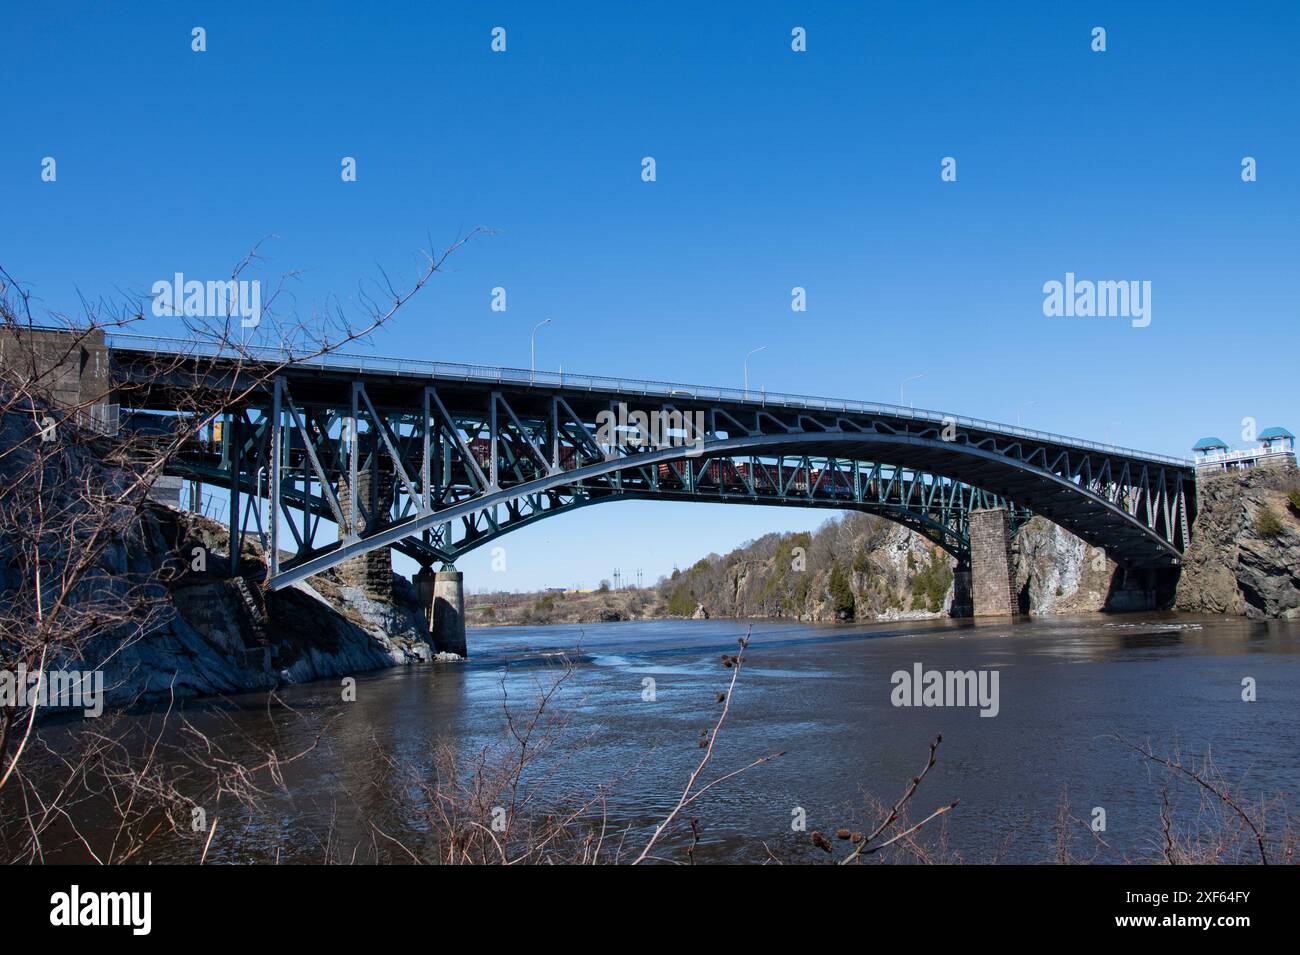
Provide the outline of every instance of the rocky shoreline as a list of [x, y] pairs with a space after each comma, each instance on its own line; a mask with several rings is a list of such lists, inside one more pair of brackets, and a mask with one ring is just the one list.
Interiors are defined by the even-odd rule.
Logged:
[[[107, 636], [87, 647], [83, 665], [103, 670], [108, 702], [116, 707], [159, 700], [256, 690], [437, 659], [410, 582], [395, 574], [391, 594], [377, 597], [337, 573], [326, 573], [282, 591], [264, 591], [257, 582], [229, 576], [228, 536], [224, 525], [159, 505], [149, 508], [135, 536], [110, 552], [105, 570], [114, 580], [147, 579], [156, 593], [157, 618], [142, 636], [124, 641]], [[264, 556], [256, 544], [246, 542], [241, 558], [243, 567], [262, 567]]]

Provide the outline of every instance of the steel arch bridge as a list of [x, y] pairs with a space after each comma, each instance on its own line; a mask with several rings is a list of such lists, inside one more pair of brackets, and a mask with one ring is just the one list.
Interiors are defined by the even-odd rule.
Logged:
[[[323, 360], [291, 364], [176, 461], [175, 474], [228, 488], [232, 541], [249, 532], [263, 535], [271, 549], [270, 587], [281, 588], [375, 549], [394, 548], [424, 565], [451, 565], [461, 555], [520, 527], [588, 505], [617, 500], [675, 500], [848, 509], [880, 515], [919, 532], [967, 566], [970, 562], [969, 514], [978, 508], [1007, 507], [1016, 521], [1038, 513], [1105, 551], [1127, 570], [1178, 566], [1196, 510], [1191, 462], [985, 421], [888, 405], [677, 384], [332, 354]], [[184, 361], [193, 343], [119, 335], [111, 339], [113, 376], [125, 382], [148, 367], [149, 390], [134, 395], [135, 412], [165, 411], [178, 405], [156, 373], [159, 356], [167, 356], [175, 388], [189, 387]], [[286, 356], [268, 349], [263, 360], [280, 364]]]

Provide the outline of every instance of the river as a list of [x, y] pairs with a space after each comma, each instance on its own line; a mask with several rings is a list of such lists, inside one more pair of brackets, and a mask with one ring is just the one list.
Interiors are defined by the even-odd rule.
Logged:
[[[1069, 824], [1076, 858], [1143, 858], [1158, 849], [1164, 770], [1145, 761], [1117, 737], [1192, 761], [1210, 751], [1218, 771], [1248, 799], [1279, 799], [1295, 814], [1300, 771], [1300, 624], [1164, 614], [987, 622], [915, 621], [830, 626], [757, 620], [707, 780], [779, 751], [785, 753], [712, 789], [688, 812], [699, 819], [699, 862], [815, 859], [807, 832], [872, 825], [863, 792], [892, 802], [925, 764], [929, 742], [942, 733], [936, 764], [910, 805], [915, 819], [955, 800], [960, 805], [927, 828], [931, 852], [948, 860], [1034, 862], [1053, 860], [1063, 797], [1077, 821], [1105, 811], [1104, 852], [1081, 820]], [[274, 746], [281, 755], [309, 751], [283, 770], [287, 793], [274, 793], [252, 814], [226, 805], [207, 855], [210, 861], [307, 861], [404, 857], [373, 831], [418, 830], [421, 793], [398, 766], [428, 770], [435, 737], [466, 758], [504, 737], [503, 695], [518, 716], [565, 671], [561, 658], [575, 661], [548, 710], [565, 721], [538, 767], [541, 800], [571, 801], [607, 786], [607, 829], [637, 852], [654, 822], [672, 806], [702, 753], [698, 738], [721, 712], [717, 698], [734, 672], [721, 665], [749, 624], [723, 619], [470, 630], [470, 662], [383, 671], [357, 676], [355, 702], [343, 702], [340, 680], [281, 689], [284, 708], [269, 705], [264, 693], [186, 705], [186, 715], [238, 757], [254, 761], [258, 748]], [[924, 670], [997, 671], [997, 716], [981, 716], [979, 707], [899, 707], [891, 701], [893, 673]], [[202, 840], [168, 838], [146, 853], [154, 861], [195, 861]], [[1195, 815], [1200, 796], [1183, 783], [1171, 790], [1175, 810]], [[683, 862], [688, 829], [676, 826], [661, 855]], [[1244, 677], [1255, 680], [1257, 701], [1242, 701]]]

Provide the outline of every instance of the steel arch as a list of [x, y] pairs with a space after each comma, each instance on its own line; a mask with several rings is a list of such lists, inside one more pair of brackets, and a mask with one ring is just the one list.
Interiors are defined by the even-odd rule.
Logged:
[[[1129, 514], [1094, 492], [1027, 462], [1005, 457], [980, 447], [914, 436], [820, 433], [816, 435], [763, 436], [705, 441], [701, 458], [781, 449], [791, 451], [826, 445], [845, 445], [845, 451], [855, 447], [910, 448], [945, 455], [950, 461], [962, 456], [980, 464], [969, 468], [945, 468], [942, 476], [962, 480], [962, 472], [980, 472], [980, 487], [994, 493], [1012, 491], [1005, 496], [1079, 534], [1084, 540], [1111, 551], [1122, 546], [1130, 567], [1161, 566], [1158, 555], [1179, 556], [1177, 550]], [[639, 453], [548, 475], [520, 485], [485, 491], [479, 496], [421, 516], [407, 518], [350, 543], [340, 542], [323, 547], [314, 555], [272, 577], [271, 586], [280, 588], [371, 550], [394, 545], [401, 540], [485, 508], [597, 478], [682, 459], [680, 446]], [[920, 467], [906, 457], [894, 460], [899, 467]], [[1032, 477], [1032, 482], [1013, 480], [1016, 475]], [[1085, 523], [1084, 516], [1094, 518], [1101, 526]], [[1079, 499], [1088, 506], [1081, 511]]]

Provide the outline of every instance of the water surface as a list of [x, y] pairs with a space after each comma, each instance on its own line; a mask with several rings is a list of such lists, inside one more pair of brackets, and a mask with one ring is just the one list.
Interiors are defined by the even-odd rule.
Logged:
[[[700, 859], [738, 861], [801, 857], [808, 840], [790, 829], [798, 809], [806, 815], [808, 830], [868, 825], [863, 792], [893, 801], [925, 763], [929, 742], [942, 733], [937, 763], [914, 801], [917, 814], [960, 799], [946, 819], [947, 850], [969, 861], [1048, 861], [1063, 793], [1079, 818], [1106, 809], [1108, 843], [1130, 857], [1148, 851], [1158, 829], [1161, 776], [1114, 737], [1191, 757], [1211, 752], [1221, 773], [1245, 792], [1292, 801], [1300, 786], [1300, 624], [1153, 613], [971, 624], [946, 620], [834, 626], [758, 621], [709, 778], [781, 750], [786, 754], [711, 791], [691, 812], [701, 821]], [[268, 718], [265, 694], [248, 694], [221, 705], [189, 703], [187, 715], [250, 757], [259, 743], [285, 754], [316, 746], [284, 771], [290, 795], [273, 799], [256, 815], [220, 825], [208, 857], [226, 861], [319, 860], [326, 842], [337, 856], [375, 852], [375, 839], [361, 818], [379, 818], [385, 828], [418, 825], [418, 814], [394, 812], [389, 797], [395, 792], [419, 802], [403, 767], [429, 767], [432, 740], [448, 741], [467, 756], [503, 738], [505, 704], [520, 713], [563, 672], [562, 656], [577, 662], [552, 706], [567, 722], [547, 762], [546, 794], [562, 801], [607, 786], [610, 828], [632, 827], [625, 844], [639, 846], [649, 825], [672, 806], [700, 755], [698, 737], [720, 712], [716, 697], [732, 675], [719, 658], [734, 651], [748, 624], [731, 620], [646, 622], [471, 630], [469, 663], [399, 669], [358, 676], [356, 702], [343, 703], [338, 680], [280, 690], [293, 713]], [[997, 669], [1000, 713], [983, 719], [976, 708], [899, 708], [891, 704], [891, 674], [918, 664], [937, 670]], [[159, 859], [192, 860], [195, 847], [179, 840], [154, 850]], [[1258, 702], [1241, 700], [1244, 677], [1257, 681]], [[681, 860], [683, 833], [664, 852]]]

